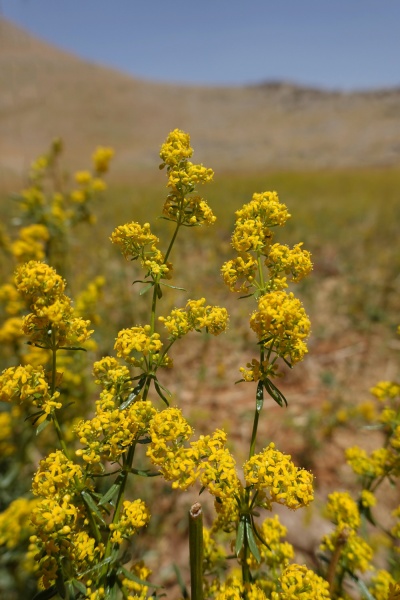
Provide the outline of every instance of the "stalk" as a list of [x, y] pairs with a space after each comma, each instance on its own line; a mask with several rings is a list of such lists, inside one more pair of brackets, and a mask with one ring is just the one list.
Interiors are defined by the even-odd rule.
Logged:
[[202, 508], [200, 503], [196, 503], [189, 509], [189, 540], [190, 562], [191, 586], [191, 600], [203, 600], [203, 527]]

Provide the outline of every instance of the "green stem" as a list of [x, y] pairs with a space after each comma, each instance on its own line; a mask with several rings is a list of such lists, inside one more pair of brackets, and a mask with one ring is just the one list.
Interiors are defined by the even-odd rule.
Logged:
[[[254, 415], [253, 426], [252, 430], [250, 448], [249, 455], [249, 459], [254, 455], [258, 428], [259, 419], [261, 412], [262, 408], [263, 396], [262, 398], [263, 391], [263, 387], [259, 392], [259, 388], [257, 386], [256, 399], [256, 407]], [[261, 347], [260, 352], [260, 365], [261, 368], [264, 361], [264, 349], [265, 348]], [[258, 397], [259, 393], [261, 394], [260, 398]], [[261, 406], [258, 404], [261, 403]]]
[[257, 258], [258, 270], [260, 282], [260, 288], [263, 292], [265, 283], [264, 280], [263, 266], [261, 260], [261, 255], [258, 251], [257, 256]]
[[179, 219], [176, 224], [176, 227], [174, 233], [172, 237], [166, 253], [164, 259], [164, 265], [167, 261], [178, 233], [181, 223]]
[[[119, 488], [117, 500], [112, 521], [113, 524], [117, 523], [119, 520], [123, 502], [128, 475], [131, 469], [136, 447], [136, 441], [130, 446], [121, 474], [121, 483]], [[111, 534], [110, 532], [107, 542], [105, 551], [104, 558], [109, 558], [113, 545], [111, 541]], [[101, 576], [104, 576], [107, 572], [107, 566], [105, 566], [101, 572]]]
[[253, 425], [249, 455], [249, 460], [253, 455], [254, 457], [257, 433], [259, 418], [259, 413], [256, 408], [256, 410], [255, 411]]
[[203, 529], [202, 508], [200, 503], [196, 503], [189, 509], [189, 538], [190, 560], [191, 586], [191, 600], [203, 600]]

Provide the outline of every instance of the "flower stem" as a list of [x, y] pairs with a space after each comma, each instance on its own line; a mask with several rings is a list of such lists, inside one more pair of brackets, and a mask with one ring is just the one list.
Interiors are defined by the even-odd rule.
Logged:
[[202, 508], [200, 503], [196, 503], [189, 509], [189, 538], [190, 560], [191, 586], [191, 600], [203, 600], [203, 529]]

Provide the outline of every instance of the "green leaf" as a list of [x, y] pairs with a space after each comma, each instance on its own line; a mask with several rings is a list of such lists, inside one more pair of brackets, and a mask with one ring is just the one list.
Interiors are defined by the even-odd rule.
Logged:
[[271, 548], [264, 538], [261, 535], [257, 529], [253, 520], [252, 519], [252, 523], [253, 531], [256, 536], [261, 543], [270, 550], [271, 550]]
[[266, 390], [273, 399], [279, 406], [283, 407], [284, 403], [287, 408], [288, 404], [287, 401], [285, 397], [280, 391], [272, 382], [271, 380], [267, 378], [263, 382], [264, 386]]
[[187, 292], [188, 291], [184, 288], [179, 287], [164, 283], [165, 282], [160, 282], [160, 285], [162, 285], [169, 288]]
[[250, 523], [247, 519], [246, 522], [246, 536], [250, 550], [257, 562], [259, 563], [261, 562], [261, 558], [260, 554], [254, 535], [251, 522]]
[[161, 288], [159, 284], [157, 284], [156, 289], [156, 291], [158, 299], [161, 299], [163, 295]]
[[362, 593], [363, 597], [366, 600], [375, 600], [375, 597], [373, 596], [372, 595], [363, 581], [357, 577], [353, 576], [352, 578], [354, 579], [359, 588]]
[[146, 580], [141, 579], [138, 577], [133, 573], [129, 571], [124, 567], [122, 566], [121, 565], [117, 572], [118, 574], [122, 574], [124, 575], [130, 580], [141, 585], [151, 587], [155, 589], [162, 589], [163, 586], [157, 585], [150, 582]]
[[81, 573], [78, 573], [78, 576], [81, 577], [85, 576], [97, 570], [99, 570], [104, 566], [108, 565], [114, 561], [116, 557], [115, 558], [114, 552], [113, 554], [95, 565], [89, 569]]
[[110, 487], [108, 491], [101, 497], [99, 502], [98, 505], [102, 506], [108, 503], [111, 503], [112, 499], [116, 496], [120, 488], [121, 482], [121, 481], [120, 477], [118, 477], [114, 484]]
[[87, 490], [81, 490], [81, 495], [86, 506], [98, 519], [103, 526], [107, 526], [97, 506], [89, 492], [85, 491]]
[[178, 567], [175, 563], [173, 566], [181, 592], [182, 596], [183, 599], [186, 600], [190, 598], [188, 591], [184, 583], [182, 576]]
[[259, 415], [260, 414], [262, 409], [264, 400], [263, 389], [263, 382], [260, 380], [257, 385], [256, 400], [256, 411]]
[[138, 395], [139, 395], [145, 384], [147, 377], [146, 373], [140, 377], [138, 384], [132, 391], [129, 395], [127, 399], [119, 406], [119, 410], [123, 410], [130, 406], [134, 401]]
[[245, 529], [245, 521], [242, 517], [241, 519], [238, 526], [236, 538], [235, 549], [236, 556], [240, 556], [239, 555], [244, 543]]
[[162, 475], [159, 472], [155, 471], [146, 470], [142, 470], [131, 468], [130, 471], [133, 474], [143, 477], [154, 477]]
[[71, 582], [73, 585], [81, 594], [86, 595], [86, 586], [81, 582], [75, 579], [72, 579]]
[[81, 347], [77, 347], [71, 346], [72, 347], [67, 346], [69, 347], [61, 347], [57, 348], [60, 350], [75, 351], [80, 351], [87, 352], [87, 350], [85, 348]]
[[149, 289], [154, 286], [154, 282], [152, 282], [150, 283], [140, 290], [139, 295], [141, 296], [145, 294]]
[[57, 591], [63, 600], [64, 599], [66, 598], [67, 591], [66, 589], [64, 580], [61, 571], [59, 570], [57, 574], [56, 584]]
[[32, 600], [48, 600], [53, 597], [57, 595], [57, 589], [55, 585], [54, 585], [49, 588], [45, 590], [43, 590], [39, 592], [34, 596]]
[[154, 382], [154, 386], [158, 394], [165, 404], [169, 407], [169, 402], [168, 400], [161, 390], [161, 387], [157, 380], [155, 378]]
[[36, 429], [36, 436], [37, 436], [50, 424], [50, 420], [46, 419], [43, 421], [42, 421]]
[[144, 445], [142, 444], [148, 444], [152, 442], [151, 437], [147, 437], [137, 440], [137, 443]]

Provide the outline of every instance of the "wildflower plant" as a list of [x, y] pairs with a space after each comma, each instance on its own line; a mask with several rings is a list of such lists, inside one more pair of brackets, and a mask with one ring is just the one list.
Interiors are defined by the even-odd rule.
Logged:
[[[377, 491], [385, 480], [394, 481], [400, 470], [399, 386], [393, 382], [380, 382], [372, 392], [383, 406], [378, 418], [386, 443], [370, 455], [358, 448], [347, 449], [347, 461], [362, 483], [357, 501], [348, 492], [334, 492], [327, 497], [326, 516], [332, 523], [332, 531], [323, 538], [320, 549], [321, 564], [316, 569], [295, 562], [295, 549], [285, 538], [287, 530], [273, 511], [277, 504], [294, 511], [310, 505], [314, 498], [313, 474], [298, 466], [271, 441], [260, 447], [257, 430], [268, 398], [283, 408], [288, 402], [276, 383], [286, 367], [292, 368], [306, 356], [311, 322], [291, 287], [309, 274], [312, 268], [310, 253], [299, 243], [292, 248], [275, 240], [276, 233], [291, 216], [275, 191], [257, 193], [237, 213], [231, 242], [236, 255], [222, 266], [222, 278], [230, 290], [253, 304], [248, 325], [254, 336], [255, 355], [240, 370], [241, 382], [254, 389], [254, 419], [249, 431], [247, 460], [239, 469], [226, 433], [221, 427], [198, 437], [179, 407], [171, 405], [171, 396], [162, 377], [165, 370], [173, 368], [173, 344], [190, 333], [205, 331], [217, 337], [227, 329], [229, 319], [227, 309], [208, 303], [204, 297], [187, 299], [184, 305], [163, 313], [161, 300], [170, 288], [184, 290], [172, 284], [175, 274], [172, 261], [175, 242], [184, 229], [211, 225], [217, 220], [200, 190], [213, 179], [213, 170], [190, 161], [193, 151], [188, 133], [174, 129], [160, 148], [161, 168], [166, 172], [168, 190], [161, 215], [171, 236], [165, 248], [149, 223], [132, 222], [116, 227], [109, 238], [133, 268], [132, 281], [149, 306], [144, 321], [129, 323], [115, 335], [114, 354], [96, 358], [92, 370], [96, 390], [93, 409], [73, 404], [74, 419], [67, 424], [62, 420], [71, 398], [65, 388], [82, 386], [68, 367], [72, 358], [90, 348], [96, 323], [96, 300], [104, 281], [98, 278], [73, 301], [65, 276], [66, 266], [56, 246], [76, 222], [90, 218], [90, 201], [104, 188], [103, 179], [113, 152], [105, 147], [95, 152], [93, 172], [80, 171], [75, 174], [76, 189], [67, 194], [62, 191], [64, 181], [58, 168], [59, 142], [31, 167], [30, 186], [20, 198], [29, 220], [17, 241], [4, 243], [18, 260], [14, 280], [0, 287], [0, 300], [8, 308], [9, 324], [0, 330], [0, 339], [13, 338], [16, 350], [26, 338], [31, 357], [7, 366], [0, 375], [0, 400], [9, 409], [0, 415], [0, 448], [7, 459], [19, 450], [12, 435], [13, 423], [23, 419], [46, 449], [34, 472], [30, 497], [11, 498], [0, 517], [0, 546], [9, 557], [22, 542], [28, 548], [20, 565], [38, 579], [37, 600], [59, 598], [95, 600], [132, 600], [166, 597], [141, 552], [140, 538], [150, 521], [153, 510], [143, 499], [143, 478], [162, 477], [173, 489], [186, 490], [195, 485], [201, 494], [207, 491], [214, 500], [215, 516], [211, 527], [203, 529], [199, 502], [191, 507], [189, 523], [192, 600], [244, 600], [347, 599], [348, 579], [356, 582], [367, 600], [394, 600], [399, 591], [395, 569], [373, 571], [373, 548], [363, 536], [364, 521], [378, 526], [373, 514]], [[400, 508], [394, 509], [392, 530], [384, 532], [394, 547], [400, 537]], [[57, 189], [49, 190], [46, 177], [50, 172]], [[143, 467], [139, 449], [144, 447], [147, 464]]]

